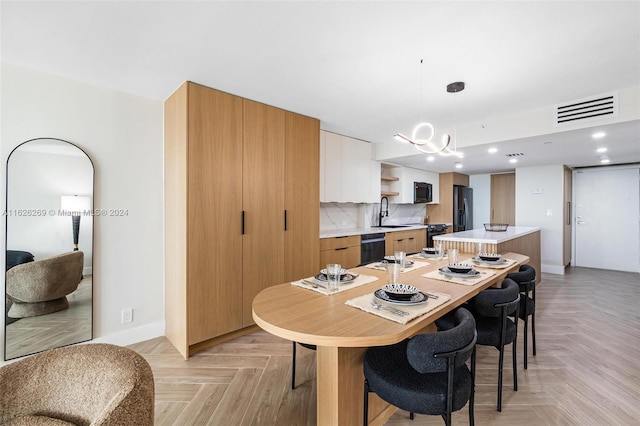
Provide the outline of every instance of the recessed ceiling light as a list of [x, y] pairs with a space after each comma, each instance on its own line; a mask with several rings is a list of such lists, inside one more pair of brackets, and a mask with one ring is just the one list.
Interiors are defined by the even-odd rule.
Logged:
[[597, 149], [597, 153], [602, 153], [607, 152], [607, 148], [605, 147], [601, 147]]
[[455, 168], [458, 169], [462, 168], [464, 166], [460, 163], [455, 163]]
[[435, 161], [435, 157], [433, 156], [430, 156], [426, 157], [426, 160], [429, 162], [431, 162]]
[[592, 138], [597, 139], [604, 137], [607, 134], [604, 132], [597, 132], [592, 134]]
[[498, 150], [497, 148], [493, 147], [492, 147], [488, 149], [488, 153], [492, 154], [497, 152]]
[[606, 156], [602, 156], [600, 162], [600, 163], [605, 164], [609, 163], [610, 161], [610, 159]]
[[516, 158], [512, 158], [508, 161], [513, 164], [513, 163], [517, 163], [518, 160]]

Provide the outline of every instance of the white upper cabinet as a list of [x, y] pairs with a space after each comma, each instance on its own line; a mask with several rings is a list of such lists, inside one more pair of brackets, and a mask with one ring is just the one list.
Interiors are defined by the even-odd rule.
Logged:
[[372, 159], [372, 149], [370, 143], [325, 131], [321, 131], [321, 151], [320, 167], [321, 171], [320, 198], [321, 202], [375, 203], [379, 201], [380, 195], [380, 166], [378, 162]]

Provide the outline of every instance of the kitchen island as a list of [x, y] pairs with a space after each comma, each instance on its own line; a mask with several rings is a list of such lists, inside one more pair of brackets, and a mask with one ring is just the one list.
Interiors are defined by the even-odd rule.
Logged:
[[515, 252], [523, 254], [530, 258], [529, 264], [536, 269], [536, 283], [540, 283], [541, 275], [540, 227], [509, 226], [506, 231], [486, 231], [484, 228], [441, 235], [433, 237], [435, 243], [441, 243], [444, 250], [451, 248], [457, 249], [462, 253], [468, 253], [477, 254], [479, 243], [483, 244], [482, 252], [494, 253]]

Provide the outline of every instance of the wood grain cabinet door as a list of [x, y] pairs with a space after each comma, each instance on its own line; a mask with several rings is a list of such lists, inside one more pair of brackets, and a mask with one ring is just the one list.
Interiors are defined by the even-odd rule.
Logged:
[[[284, 191], [285, 111], [271, 106], [243, 99], [243, 145], [242, 186], [244, 218], [243, 255], [236, 266], [238, 272], [242, 271], [243, 289], [243, 328], [253, 324], [252, 303], [254, 298], [261, 290], [284, 281]], [[227, 257], [227, 262], [234, 263], [234, 259]]]
[[284, 281], [292, 281], [316, 274], [319, 260], [319, 220], [320, 202], [319, 189], [320, 185], [319, 176], [319, 165], [320, 149], [319, 145], [320, 125], [319, 120], [290, 112], [286, 112], [285, 121], [285, 151], [284, 212], [285, 218], [284, 243]]
[[189, 84], [188, 152], [187, 227], [187, 296], [188, 340], [191, 345], [240, 328], [242, 323], [242, 286], [240, 262], [242, 254], [241, 218], [242, 204], [242, 99], [235, 96], [194, 84]]

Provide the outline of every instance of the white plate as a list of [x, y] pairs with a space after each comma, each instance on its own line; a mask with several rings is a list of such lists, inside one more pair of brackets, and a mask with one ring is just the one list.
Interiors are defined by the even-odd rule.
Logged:
[[465, 278], [473, 278], [479, 275], [481, 273], [478, 271], [473, 269], [467, 273], [456, 273], [451, 271], [446, 267], [441, 267], [443, 268], [439, 268], [439, 270], [443, 275], [452, 277]]
[[382, 301], [393, 304], [402, 305], [414, 305], [424, 303], [428, 300], [428, 296], [421, 292], [416, 293], [410, 300], [404, 301], [400, 301], [394, 300], [388, 297], [384, 290], [379, 289], [374, 292], [374, 297]]
[[[350, 272], [346, 269], [342, 268], [340, 272], [341, 277], [342, 276], [347, 274]], [[323, 269], [321, 269], [320, 274], [327, 275], [327, 269], [325, 268]]]
[[476, 263], [480, 264], [493, 265], [497, 265], [505, 263], [507, 263], [507, 260], [503, 258], [494, 261], [484, 260], [483, 260], [478, 257], [475, 257], [471, 259], [471, 260]]
[[[341, 277], [340, 282], [340, 284], [347, 284], [352, 282], [359, 276], [349, 273], [343, 276], [345, 277]], [[327, 283], [327, 279], [326, 275], [321, 274], [317, 274], [314, 278], [318, 281], [322, 283]]]
[[[384, 267], [385, 263], [396, 263], [395, 260], [396, 259], [392, 256], [385, 256], [384, 260], [382, 261], [380, 265]], [[405, 258], [405, 267], [412, 267], [414, 264], [414, 262], [410, 260]]]

